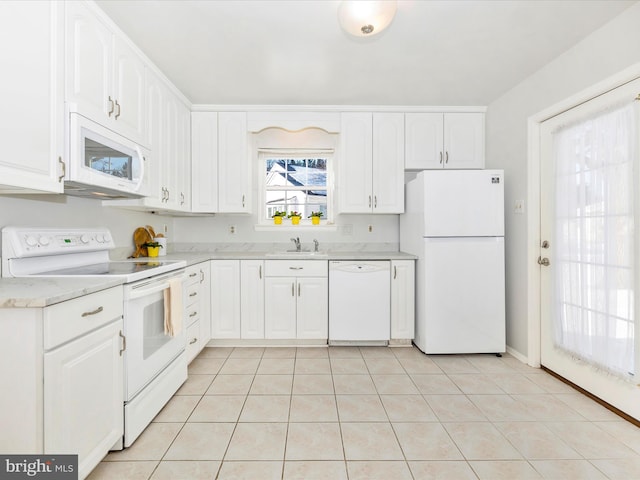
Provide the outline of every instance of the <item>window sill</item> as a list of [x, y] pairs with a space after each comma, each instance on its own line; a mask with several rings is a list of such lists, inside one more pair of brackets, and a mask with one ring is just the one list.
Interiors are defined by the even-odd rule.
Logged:
[[338, 227], [336, 224], [321, 223], [320, 225], [313, 225], [310, 223], [305, 222], [298, 225], [293, 225], [290, 223], [284, 223], [279, 225], [271, 224], [264, 224], [254, 225], [254, 231], [283, 231], [287, 232], [302, 231], [325, 231], [323, 232], [332, 231], [337, 231]]

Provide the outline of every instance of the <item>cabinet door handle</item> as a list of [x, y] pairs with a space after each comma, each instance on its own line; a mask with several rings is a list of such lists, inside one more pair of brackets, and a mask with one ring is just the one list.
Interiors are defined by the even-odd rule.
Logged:
[[440, 155], [440, 162], [438, 163], [442, 164], [443, 162], [443, 153], [441, 150]]
[[301, 287], [299, 282], [298, 284], [298, 297], [300, 297], [301, 291]]
[[192, 312], [189, 316], [190, 318], [194, 317], [198, 315], [198, 313], [199, 312], [196, 311]]
[[117, 100], [116, 99], [115, 104], [117, 108], [117, 112], [114, 118], [117, 119], [121, 114], [121, 107]]
[[262, 265], [260, 265], [259, 268], [259, 278], [262, 279]]
[[191, 345], [197, 342], [198, 341], [197, 337], [195, 337], [188, 343]]
[[181, 205], [184, 205], [185, 201], [185, 198], [184, 193], [181, 192]]
[[202, 269], [200, 269], [200, 274], [201, 278], [200, 279], [200, 283], [203, 283], [205, 279], [205, 275]]
[[62, 168], [62, 172], [59, 176], [57, 181], [62, 182], [66, 174], [66, 165], [64, 161], [62, 159], [60, 155], [58, 158], [59, 165], [60, 163]]
[[114, 104], [114, 102], [110, 95], [109, 97], [108, 95], [108, 100], [110, 104], [110, 109], [108, 112], [108, 116], [110, 117], [113, 113], [115, 109]]
[[377, 195], [375, 195], [374, 198], [374, 208], [377, 208]]
[[193, 297], [197, 296], [197, 292], [191, 292], [193, 293], [189, 294], [189, 297]]
[[448, 164], [448, 157], [449, 159], [448, 150], [445, 154], [445, 164]]
[[393, 279], [395, 280], [397, 277], [397, 266], [394, 266], [394, 272]]
[[372, 198], [370, 194], [369, 196], [369, 200], [368, 205], [370, 209], [372, 205]]
[[103, 311], [103, 307], [101, 306], [96, 309], [95, 310], [82, 313], [81, 317], [85, 317], [95, 315]]
[[124, 351], [126, 350], [126, 337], [124, 336], [122, 331], [119, 331], [119, 335], [122, 340], [122, 347], [119, 352], [120, 356], [122, 356]]
[[304, 267], [289, 267], [290, 270], [303, 270]]
[[292, 296], [296, 297], [295, 296], [295, 283], [296, 282], [292, 283]]
[[191, 274], [190, 272], [189, 277], [191, 277], [191, 278], [196, 276], [198, 274], [194, 272], [192, 273]]
[[245, 196], [243, 193], [242, 200], [242, 206], [244, 209], [245, 205]]

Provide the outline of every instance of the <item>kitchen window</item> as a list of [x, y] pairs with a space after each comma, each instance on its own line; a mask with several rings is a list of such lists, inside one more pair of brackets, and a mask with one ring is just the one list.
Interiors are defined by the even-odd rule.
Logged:
[[263, 180], [263, 197], [262, 219], [263, 223], [269, 223], [275, 211], [285, 211], [287, 215], [294, 211], [300, 213], [304, 221], [314, 212], [322, 212], [322, 220], [331, 220], [331, 190], [329, 186], [329, 175], [333, 152], [320, 150], [303, 150], [295, 149], [294, 151], [270, 150], [263, 150], [259, 152], [259, 162], [261, 167]]

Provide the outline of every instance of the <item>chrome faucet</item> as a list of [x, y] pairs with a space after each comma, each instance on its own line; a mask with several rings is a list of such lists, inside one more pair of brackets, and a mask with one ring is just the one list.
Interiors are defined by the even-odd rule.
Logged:
[[318, 252], [319, 250], [319, 244], [318, 240], [314, 239], [313, 238], [314, 246], [314, 252]]
[[301, 251], [301, 245], [299, 237], [293, 238], [293, 236], [290, 240], [294, 243], [296, 247], [296, 251], [299, 252]]

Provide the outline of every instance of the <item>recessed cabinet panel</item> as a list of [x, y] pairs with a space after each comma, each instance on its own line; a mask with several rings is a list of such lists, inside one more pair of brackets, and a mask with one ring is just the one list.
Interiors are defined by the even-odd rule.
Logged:
[[405, 113], [406, 149], [405, 168], [409, 170], [413, 169], [418, 170], [428, 168], [441, 168], [443, 165], [443, 148], [444, 128], [443, 117], [442, 113]]
[[458, 113], [456, 114], [445, 114], [444, 119], [444, 146], [445, 150], [448, 154], [446, 168], [469, 169], [484, 168], [485, 133], [484, 122], [484, 114], [480, 113]]
[[296, 339], [296, 281], [295, 277], [272, 277], [265, 280], [265, 338], [270, 339]]
[[245, 112], [219, 112], [218, 117], [218, 140], [219, 212], [230, 213], [250, 213], [250, 159], [248, 145], [247, 119]]
[[240, 338], [240, 260], [213, 260], [211, 264], [211, 336], [215, 339], [236, 339]]
[[373, 213], [403, 213], [404, 207], [404, 113], [373, 113], [373, 153], [372, 160], [373, 172], [372, 179]]
[[343, 113], [341, 117], [340, 152], [337, 159], [339, 176], [338, 181], [338, 197], [339, 211], [343, 213], [371, 213], [373, 203], [372, 192], [373, 173], [372, 166], [373, 133], [372, 126], [373, 118], [371, 113]]
[[391, 339], [396, 340], [411, 340], [414, 338], [415, 326], [415, 260], [393, 260], [391, 263]]
[[218, 212], [218, 114], [214, 112], [191, 112], [191, 118], [192, 180], [192, 212]]
[[246, 339], [261, 339], [265, 337], [265, 294], [264, 260], [241, 260], [241, 338]]

